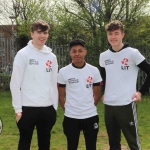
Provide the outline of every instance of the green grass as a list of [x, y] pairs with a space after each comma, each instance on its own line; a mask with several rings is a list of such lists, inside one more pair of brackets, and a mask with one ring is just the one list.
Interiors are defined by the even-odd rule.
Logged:
[[[3, 122], [3, 131], [1, 135], [0, 136], [0, 150], [17, 150], [17, 147], [19, 138], [19, 134], [15, 121], [15, 114], [12, 105], [11, 100], [11, 96], [10, 92], [1, 92], [0, 90], [0, 117], [2, 118]], [[150, 105], [150, 97], [148, 96], [144, 96], [143, 98], [142, 96], [142, 101], [138, 103], [138, 110], [139, 130], [139, 134], [141, 142], [142, 149], [145, 150], [150, 150]], [[54, 127], [53, 126], [51, 141], [51, 150], [66, 150], [66, 138], [64, 134], [63, 133], [62, 126], [63, 116], [63, 112], [60, 106], [59, 107], [57, 113], [57, 121]], [[98, 134], [97, 147], [98, 150], [108, 150], [108, 139], [105, 127], [104, 118], [104, 109], [103, 104], [100, 100], [100, 102], [98, 105], [98, 111], [100, 119], [100, 129]], [[37, 145], [37, 141], [36, 130], [34, 130], [33, 138], [32, 139], [31, 150], [36, 150], [38, 149]], [[78, 145], [78, 150], [85, 150], [84, 138], [82, 133], [81, 131], [79, 146]], [[128, 146], [127, 145], [126, 141], [123, 135], [122, 138], [122, 145]]]

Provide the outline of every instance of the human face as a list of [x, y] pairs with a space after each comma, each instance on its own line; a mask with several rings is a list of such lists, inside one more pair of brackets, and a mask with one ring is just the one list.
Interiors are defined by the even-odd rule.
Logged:
[[70, 55], [75, 66], [80, 67], [82, 67], [84, 64], [84, 58], [87, 52], [87, 50], [83, 47], [80, 45], [75, 45], [71, 48], [70, 53]]
[[112, 31], [107, 31], [107, 35], [108, 41], [111, 45], [114, 51], [115, 49], [116, 51], [121, 49], [123, 44], [122, 41], [122, 40], [124, 37], [124, 33], [119, 29]]
[[40, 50], [41, 49], [42, 49], [46, 42], [49, 36], [48, 31], [49, 30], [44, 31], [44, 32], [39, 29], [33, 32], [31, 32], [32, 42], [35, 47]]

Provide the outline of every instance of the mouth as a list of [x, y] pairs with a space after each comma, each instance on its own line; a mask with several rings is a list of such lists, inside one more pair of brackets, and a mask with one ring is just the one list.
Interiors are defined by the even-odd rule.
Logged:
[[39, 41], [44, 42], [46, 40], [44, 39], [39, 39]]
[[80, 57], [75, 57], [75, 59], [80, 59]]
[[113, 41], [113, 43], [117, 41], [115, 40], [111, 40], [112, 43]]

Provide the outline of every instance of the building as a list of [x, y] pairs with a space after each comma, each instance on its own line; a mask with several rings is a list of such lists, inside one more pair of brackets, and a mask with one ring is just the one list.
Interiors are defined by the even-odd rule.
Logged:
[[16, 29], [16, 26], [8, 25], [0, 25], [0, 73], [4, 73], [9, 74], [11, 73], [13, 61], [16, 51], [15, 37], [14, 35], [16, 34], [13, 34]]

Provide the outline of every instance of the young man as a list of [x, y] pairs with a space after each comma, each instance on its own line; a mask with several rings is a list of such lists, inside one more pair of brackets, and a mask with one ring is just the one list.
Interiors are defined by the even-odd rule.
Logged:
[[32, 40], [29, 41], [28, 45], [19, 51], [18, 52], [14, 60], [12, 76], [11, 77], [10, 87], [12, 95], [12, 103], [15, 110], [16, 116], [16, 120], [17, 124], [20, 134], [20, 138], [18, 148], [18, 150], [29, 150], [33, 132], [35, 126], [36, 126], [38, 139], [38, 144], [39, 150], [50, 150], [50, 139], [51, 135], [50, 133], [55, 123], [56, 119], [56, 111], [58, 104], [58, 99], [57, 78], [58, 66], [56, 56], [53, 54], [51, 49], [45, 45], [49, 35], [49, 31], [50, 27], [45, 21], [40, 20], [35, 22], [31, 26], [31, 34]]
[[87, 52], [86, 48], [85, 47], [85, 43], [83, 40], [77, 39], [79, 40], [74, 40], [70, 42], [69, 47], [70, 51], [70, 55], [72, 59], [72, 63], [65, 67], [61, 69], [60, 70], [58, 76], [59, 101], [61, 106], [65, 112], [64, 114], [63, 127], [65, 136], [66, 134], [67, 140], [67, 150], [77, 150], [80, 133], [81, 129], [82, 130], [85, 138], [86, 148], [88, 150], [96, 150], [97, 132], [98, 134], [99, 128], [99, 119], [96, 107], [97, 103], [98, 104], [100, 97], [100, 82], [102, 81], [99, 70], [95, 67], [85, 62], [84, 58]]
[[[123, 24], [119, 21], [115, 20], [106, 25], [105, 30], [106, 28], [107, 36], [108, 40], [111, 46], [108, 50], [100, 54], [99, 62], [101, 67], [101, 74], [104, 81], [105, 86], [105, 90], [104, 94], [103, 101], [105, 105], [105, 122], [109, 139], [110, 150], [121, 150], [121, 144], [120, 146], [121, 136], [121, 129], [123, 133], [131, 150], [141, 150], [140, 143], [138, 135], [138, 129], [137, 127], [138, 125], [136, 107], [136, 102], [141, 101], [141, 95], [145, 94], [146, 91], [150, 85], [150, 66], [145, 59], [137, 49], [132, 48], [128, 45], [124, 44], [122, 41], [124, 37], [124, 28]], [[143, 70], [147, 75], [147, 77], [139, 90], [140, 91], [136, 91], [136, 82], [139, 68]]]

